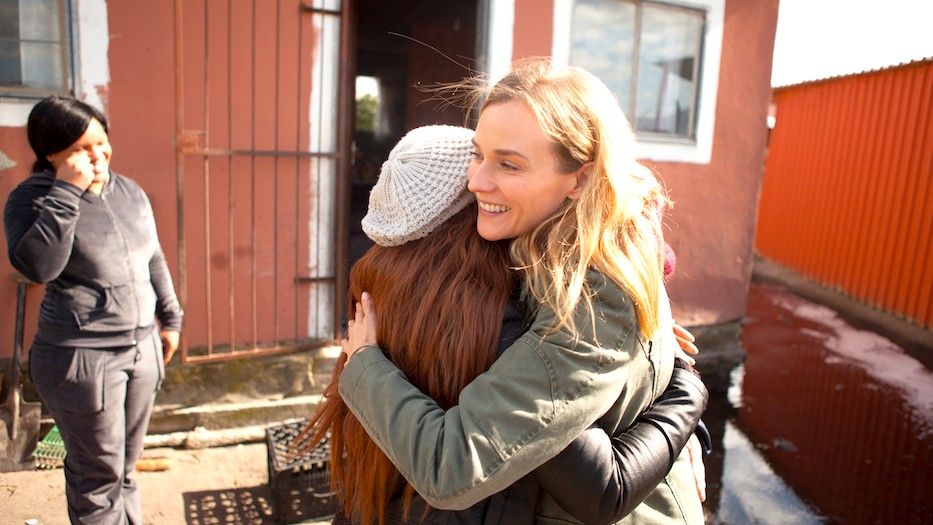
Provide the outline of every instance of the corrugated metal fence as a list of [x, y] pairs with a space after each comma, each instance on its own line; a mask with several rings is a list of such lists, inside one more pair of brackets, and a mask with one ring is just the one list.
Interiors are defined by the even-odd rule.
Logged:
[[867, 303], [905, 317], [922, 326], [933, 327], [933, 237], [933, 165], [933, 59], [926, 59], [897, 67], [775, 90], [776, 123], [771, 140], [759, 209], [756, 249], [764, 256]]

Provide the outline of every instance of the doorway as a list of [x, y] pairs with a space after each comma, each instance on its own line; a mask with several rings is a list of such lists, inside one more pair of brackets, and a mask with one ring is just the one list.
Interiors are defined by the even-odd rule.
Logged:
[[478, 0], [449, 1], [443, 0], [398, 0], [388, 5], [378, 0], [358, 0], [355, 4], [355, 81], [352, 134], [350, 181], [350, 218], [348, 250], [348, 267], [373, 244], [362, 231], [360, 223], [366, 212], [370, 190], [377, 180], [381, 166], [393, 147], [409, 129], [429, 124], [464, 125], [464, 110], [454, 107], [442, 107], [422, 89], [436, 84], [457, 82], [478, 69], [482, 1]]

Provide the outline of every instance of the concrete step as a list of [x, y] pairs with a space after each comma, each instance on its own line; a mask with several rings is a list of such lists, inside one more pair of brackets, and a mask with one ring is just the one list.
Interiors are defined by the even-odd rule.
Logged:
[[168, 368], [163, 388], [158, 394], [148, 430], [147, 446], [180, 446], [197, 448], [263, 440], [265, 428], [279, 422], [310, 417], [316, 410], [325, 387], [329, 384], [340, 347], [326, 347], [311, 351], [285, 355], [243, 359], [203, 365], [181, 366], [175, 363]]
[[319, 393], [273, 400], [261, 400], [231, 403], [207, 404], [190, 407], [186, 406], [161, 406], [154, 408], [149, 427], [149, 434], [160, 434], [191, 431], [199, 428], [210, 431], [270, 424], [285, 420], [310, 417], [314, 412], [322, 397]]

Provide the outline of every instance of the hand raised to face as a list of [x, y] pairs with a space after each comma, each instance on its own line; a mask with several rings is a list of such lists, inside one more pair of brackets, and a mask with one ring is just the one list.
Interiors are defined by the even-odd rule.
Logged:
[[109, 167], [112, 151], [108, 136], [102, 125], [95, 119], [91, 119], [85, 132], [72, 144], [67, 148], [46, 157], [56, 170], [56, 178], [74, 185], [83, 190], [91, 190], [98, 194], [109, 177]]
[[73, 152], [63, 159], [56, 169], [56, 178], [69, 183], [85, 191], [92, 183], [95, 177], [94, 164], [86, 151], [81, 150]]

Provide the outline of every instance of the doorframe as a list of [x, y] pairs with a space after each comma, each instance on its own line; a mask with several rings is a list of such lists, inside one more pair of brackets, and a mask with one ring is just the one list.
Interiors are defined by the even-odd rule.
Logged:
[[[331, 233], [334, 244], [333, 256], [334, 286], [331, 339], [326, 339], [269, 347], [258, 347], [202, 356], [190, 356], [188, 352], [185, 330], [181, 332], [180, 361], [186, 365], [296, 352], [332, 345], [343, 336], [341, 321], [346, 311], [346, 294], [349, 272], [347, 267], [349, 211], [349, 176], [351, 168], [352, 114], [353, 105], [352, 90], [355, 68], [355, 0], [342, 0], [338, 8], [315, 7], [312, 0], [298, 1], [299, 11], [340, 16], [339, 58], [337, 66], [337, 129], [336, 150], [332, 156], [335, 160], [335, 212]], [[185, 128], [184, 87], [184, 0], [174, 0], [174, 67], [176, 182], [177, 252], [179, 298], [184, 308], [188, 296], [187, 257], [185, 226], [185, 156], [194, 152], [206, 152], [201, 144], [203, 133], [193, 133]]]

